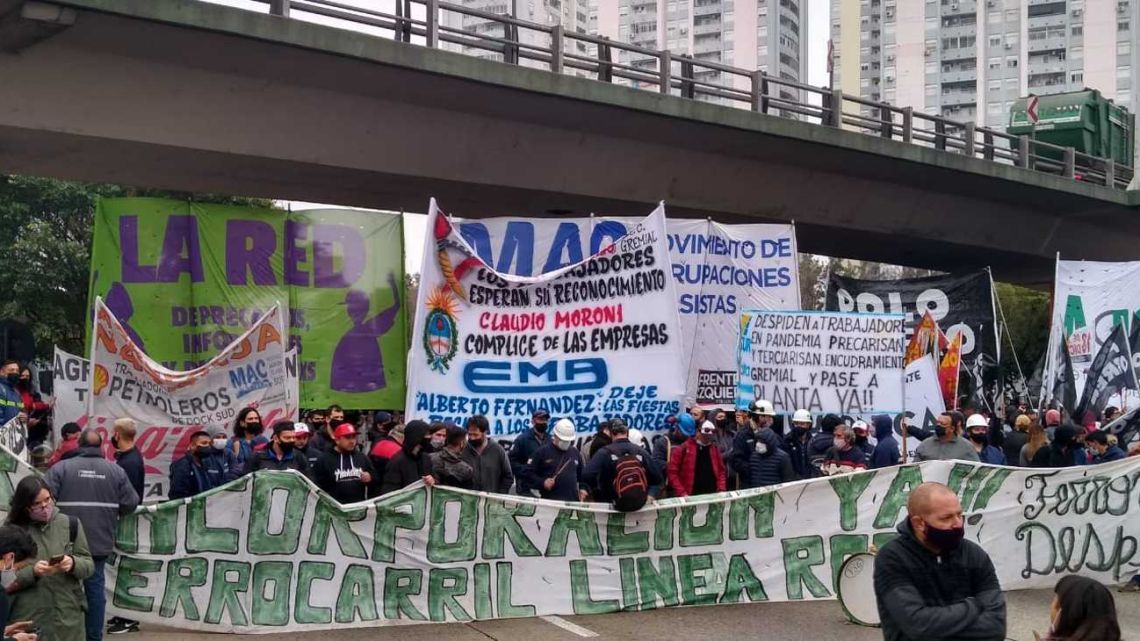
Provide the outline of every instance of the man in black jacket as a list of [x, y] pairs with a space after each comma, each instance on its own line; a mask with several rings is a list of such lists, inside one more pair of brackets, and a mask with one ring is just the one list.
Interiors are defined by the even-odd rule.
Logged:
[[874, 588], [885, 641], [956, 640], [1003, 641], [1006, 631], [1006, 614], [1005, 601], [991, 561], [981, 547], [970, 541], [964, 541], [964, 518], [958, 496], [944, 484], [927, 482], [914, 489], [908, 498], [907, 519], [898, 526], [899, 536], [882, 547], [876, 558], [874, 572]]
[[401, 489], [421, 480], [428, 486], [435, 485], [435, 480], [431, 475], [432, 467], [430, 458], [425, 450], [428, 424], [421, 420], [414, 420], [407, 423], [404, 430], [404, 439], [399, 452], [387, 464], [381, 487], [381, 495]]
[[342, 423], [334, 429], [335, 449], [322, 455], [312, 470], [312, 478], [319, 488], [342, 504], [356, 503], [367, 499], [367, 489], [372, 482], [373, 466], [364, 453], [357, 449], [357, 432], [351, 423]]
[[187, 452], [180, 458], [172, 463], [170, 469], [170, 488], [168, 494], [169, 500], [192, 497], [224, 484], [226, 475], [224, 454], [212, 447], [210, 434], [202, 429], [191, 434]]
[[295, 441], [294, 422], [286, 420], [280, 420], [273, 424], [273, 435], [269, 444], [263, 449], [255, 451], [249, 460], [245, 472], [247, 474], [262, 470], [273, 470], [282, 471], [292, 469], [308, 476], [310, 472], [308, 462], [305, 456], [295, 451]]
[[548, 442], [547, 432], [550, 419], [549, 413], [545, 410], [539, 409], [532, 414], [531, 429], [521, 434], [513, 441], [509, 454], [510, 463], [515, 481], [515, 493], [526, 495], [533, 488], [526, 487], [524, 476], [524, 470], [529, 460], [537, 450]]
[[590, 488], [593, 495], [593, 501], [611, 503], [617, 499], [614, 489], [614, 482], [616, 470], [616, 461], [628, 452], [633, 454], [642, 465], [645, 471], [648, 487], [647, 492], [649, 497], [656, 499], [665, 484], [664, 474], [653, 457], [643, 448], [634, 444], [629, 441], [629, 428], [622, 419], [612, 419], [611, 430], [614, 442], [595, 453], [582, 474], [582, 482]]

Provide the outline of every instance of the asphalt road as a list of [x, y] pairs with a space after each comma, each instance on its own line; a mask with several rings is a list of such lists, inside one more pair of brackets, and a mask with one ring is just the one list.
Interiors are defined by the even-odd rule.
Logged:
[[[781, 603], [663, 609], [647, 612], [490, 621], [465, 624], [431, 624], [352, 629], [336, 632], [336, 641], [533, 641], [536, 637], [548, 641], [580, 641], [584, 638], [619, 639], [626, 641], [661, 641], [665, 639], [701, 639], [730, 640], [763, 639], [767, 641], [815, 641], [841, 638], [845, 641], [878, 641], [883, 638], [879, 630], [849, 624], [844, 617], [836, 601], [805, 603]], [[1033, 641], [1033, 631], [1047, 632], [1051, 591], [1007, 592], [1008, 616], [1007, 637], [1015, 641]], [[1140, 594], [1114, 594], [1125, 639], [1140, 639]], [[186, 632], [145, 626], [143, 631], [119, 637], [125, 641], [218, 641], [218, 635]], [[322, 633], [264, 634], [237, 637], [262, 641], [283, 641], [316, 637]]]

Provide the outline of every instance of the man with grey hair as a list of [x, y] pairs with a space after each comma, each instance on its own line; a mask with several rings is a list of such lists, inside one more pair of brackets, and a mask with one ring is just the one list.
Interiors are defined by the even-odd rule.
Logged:
[[980, 641], [1003, 641], [1006, 633], [1006, 605], [992, 562], [984, 550], [974, 542], [965, 540], [965, 520], [957, 494], [942, 483], [927, 482], [918, 486], [909, 494], [906, 519], [897, 526], [898, 536], [884, 545], [876, 556], [874, 571], [874, 589], [885, 641], [915, 641], [931, 639], [970, 639]]
[[834, 428], [833, 435], [833, 445], [826, 453], [821, 464], [821, 469], [825, 475], [843, 474], [866, 469], [866, 456], [864, 451], [855, 445], [855, 435], [853, 429], [845, 423], [841, 423]]

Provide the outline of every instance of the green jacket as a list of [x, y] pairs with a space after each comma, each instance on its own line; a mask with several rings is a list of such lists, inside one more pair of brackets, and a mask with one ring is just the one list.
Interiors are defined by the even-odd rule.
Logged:
[[62, 573], [36, 578], [33, 571], [34, 561], [18, 572], [16, 584], [12, 585], [10, 621], [32, 620], [42, 629], [41, 637], [53, 641], [85, 641], [85, 621], [86, 601], [82, 581], [94, 574], [94, 562], [90, 554], [83, 528], [79, 525], [74, 543], [70, 542], [69, 517], [58, 511], [48, 524], [32, 523], [24, 528], [37, 545], [36, 561], [49, 560], [54, 556], [65, 554], [73, 556], [74, 566], [70, 573]]

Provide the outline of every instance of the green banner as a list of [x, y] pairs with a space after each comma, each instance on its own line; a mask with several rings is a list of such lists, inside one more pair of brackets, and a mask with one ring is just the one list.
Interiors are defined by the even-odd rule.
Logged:
[[288, 213], [278, 210], [144, 198], [101, 200], [97, 209], [92, 255], [91, 296], [101, 296], [148, 355], [173, 369], [185, 370], [204, 364], [279, 301], [286, 307], [291, 346], [299, 349], [300, 407], [325, 407], [335, 402], [349, 409], [397, 408], [404, 402], [407, 343], [402, 216], [352, 210], [323, 209]]

